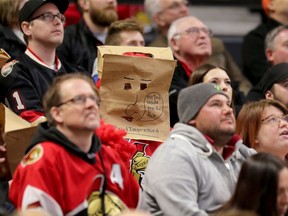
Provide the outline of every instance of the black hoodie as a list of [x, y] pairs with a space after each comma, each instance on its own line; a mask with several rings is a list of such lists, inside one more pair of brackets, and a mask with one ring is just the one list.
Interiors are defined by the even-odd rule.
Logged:
[[52, 142], [59, 145], [63, 146], [66, 150], [71, 152], [86, 161], [91, 164], [94, 164], [96, 161], [95, 154], [100, 151], [101, 146], [101, 142], [99, 138], [95, 134], [91, 140], [92, 144], [90, 149], [88, 153], [83, 152], [64, 135], [58, 130], [57, 130], [55, 126], [49, 126], [47, 122], [43, 122], [38, 125], [35, 135], [33, 137], [30, 145], [26, 150], [25, 154], [27, 154], [31, 148], [40, 143], [45, 141]]

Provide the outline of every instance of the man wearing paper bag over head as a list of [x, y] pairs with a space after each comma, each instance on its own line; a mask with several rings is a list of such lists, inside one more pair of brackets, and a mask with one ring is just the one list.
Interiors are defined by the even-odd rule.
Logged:
[[104, 61], [98, 65], [103, 65], [101, 76], [101, 85], [100, 89], [101, 101], [100, 112], [103, 119], [117, 128], [126, 130], [127, 134], [126, 137], [137, 149], [131, 160], [130, 170], [140, 185], [149, 159], [154, 151], [166, 138], [170, 132], [168, 91], [174, 70], [175, 64], [170, 48], [153, 48], [141, 47], [141, 52], [139, 48], [106, 46], [97, 48], [107, 54], [97, 55]]
[[[153, 52], [162, 48], [147, 48], [141, 47], [143, 53], [137, 50], [134, 52], [129, 50], [120, 54], [115, 51], [116, 55], [112, 54], [104, 54], [100, 93], [101, 97], [101, 106], [100, 111], [103, 119], [119, 128], [127, 130], [127, 134], [126, 138], [135, 139], [140, 139], [158, 141], [164, 141], [170, 131], [169, 120], [169, 104], [168, 93], [175, 66], [175, 62], [169, 55], [167, 59], [153, 58]], [[110, 53], [113, 53], [113, 47], [111, 46]], [[117, 46], [115, 49], [119, 49]]]

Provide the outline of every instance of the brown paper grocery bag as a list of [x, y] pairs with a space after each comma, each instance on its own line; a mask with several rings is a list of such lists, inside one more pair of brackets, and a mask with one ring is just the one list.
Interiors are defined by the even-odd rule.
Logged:
[[127, 134], [126, 138], [147, 140], [160, 141], [164, 141], [167, 137], [170, 131], [169, 112], [169, 105], [168, 92], [176, 63], [176, 61], [172, 60], [117, 55], [105, 54], [103, 64], [103, 71], [100, 89], [101, 102], [100, 109], [101, 117], [108, 123], [115, 125], [117, 128], [126, 130]]
[[36, 126], [32, 126], [31, 124], [20, 117], [7, 107], [0, 102], [0, 122], [4, 127], [4, 136], [6, 144], [8, 164], [9, 164], [9, 169], [11, 170], [11, 174], [13, 174], [16, 168], [24, 155], [26, 149], [30, 143], [32, 137], [36, 129]]
[[10, 56], [4, 49], [0, 48], [0, 67], [1, 67], [10, 59], [12, 58]]
[[8, 160], [11, 172], [12, 175], [21, 161], [24, 155], [27, 148], [31, 142], [31, 140], [36, 130], [36, 126], [32, 127], [30, 127], [13, 131], [7, 132], [5, 137], [7, 145], [7, 152]]

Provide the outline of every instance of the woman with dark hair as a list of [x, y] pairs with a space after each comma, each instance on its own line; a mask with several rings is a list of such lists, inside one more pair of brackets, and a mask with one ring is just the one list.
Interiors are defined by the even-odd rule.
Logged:
[[275, 100], [264, 99], [264, 100], [249, 103], [244, 105], [242, 109], [239, 113], [236, 124], [236, 133], [242, 137], [243, 141], [248, 147], [253, 148], [258, 152], [267, 152], [272, 154], [280, 158], [280, 159], [284, 159], [288, 152], [288, 111], [286, 107], [281, 103]]
[[253, 211], [260, 216], [283, 216], [286, 214], [288, 207], [288, 169], [284, 161], [283, 161], [269, 153], [259, 153], [252, 156], [245, 161], [241, 169], [235, 191], [230, 200], [221, 208], [221, 213], [233, 209]]
[[243, 93], [239, 91], [238, 85], [236, 83], [232, 82], [229, 76], [228, 77], [228, 72], [224, 68], [210, 64], [206, 63], [207, 64], [203, 64], [195, 69], [190, 77], [188, 84], [189, 85], [193, 85], [199, 83], [214, 83], [220, 87], [227, 95], [230, 100], [231, 106], [235, 109], [236, 115], [237, 117], [237, 115], [245, 101], [245, 97]]

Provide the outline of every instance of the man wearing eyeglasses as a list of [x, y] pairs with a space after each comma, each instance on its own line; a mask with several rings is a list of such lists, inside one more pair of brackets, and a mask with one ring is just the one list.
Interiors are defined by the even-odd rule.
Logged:
[[19, 12], [19, 23], [25, 39], [27, 43], [27, 49], [23, 55], [3, 66], [1, 70], [0, 83], [6, 91], [2, 92], [5, 96], [5, 104], [23, 118], [31, 122], [37, 122], [45, 119], [42, 107], [42, 98], [47, 89], [50, 85], [55, 77], [59, 76], [68, 72], [79, 71], [85, 71], [82, 68], [60, 61], [56, 54], [56, 48], [62, 43], [64, 34], [64, 29], [63, 25], [65, 21], [64, 13], [68, 6], [68, 0], [28, 0]]
[[173, 22], [169, 29], [168, 34], [168, 40], [171, 48], [175, 57], [178, 61], [173, 77], [169, 92], [170, 114], [170, 126], [172, 127], [179, 119], [177, 113], [177, 103], [179, 91], [183, 88], [187, 87], [189, 78], [192, 73], [194, 69], [206, 61], [211, 54], [212, 51], [211, 42], [212, 31], [201, 21], [195, 17], [191, 16], [187, 16], [177, 20]]
[[43, 105], [48, 121], [39, 124], [33, 140], [15, 173], [9, 194], [10, 199], [17, 209], [42, 208], [53, 216], [74, 215], [117, 215], [126, 208], [136, 208], [138, 201], [139, 186], [118, 154], [109, 146], [102, 144], [94, 130], [100, 127], [99, 105], [99, 94], [90, 76], [78, 73], [64, 75], [56, 78], [44, 96]]
[[[144, 2], [145, 10], [149, 16], [150, 20], [156, 25], [157, 29], [157, 34], [155, 39], [154, 37], [152, 43], [149, 35], [146, 35], [146, 40], [148, 39], [150, 41], [146, 41], [149, 46], [158, 47], [167, 47], [168, 45], [167, 33], [169, 28], [173, 21], [186, 16], [190, 14], [189, 2], [193, 2], [194, 1], [182, 0], [145, 0]], [[247, 93], [251, 87], [251, 85], [247, 78], [244, 76], [231, 55], [226, 48], [222, 40], [216, 37], [211, 38], [212, 49], [212, 53], [207, 62], [223, 67], [229, 72], [229, 77], [234, 81], [238, 83], [240, 90], [247, 94]]]
[[168, 30], [173, 21], [177, 20], [178, 19], [189, 15], [189, 2], [186, 0], [145, 0], [144, 3], [145, 10], [147, 13], [150, 19], [156, 25], [157, 29], [157, 35], [155, 39], [151, 42], [150, 42], [149, 46], [158, 47], [166, 47], [168, 46], [167, 35]]

